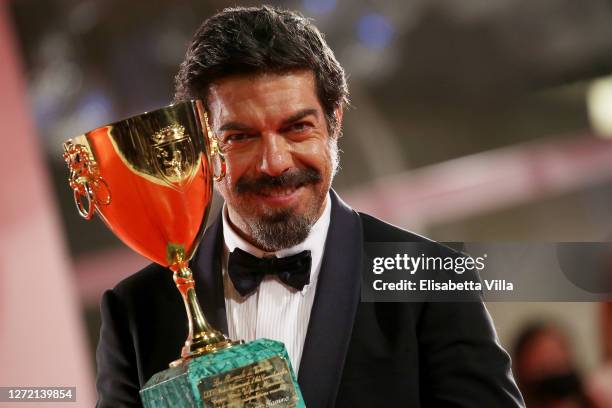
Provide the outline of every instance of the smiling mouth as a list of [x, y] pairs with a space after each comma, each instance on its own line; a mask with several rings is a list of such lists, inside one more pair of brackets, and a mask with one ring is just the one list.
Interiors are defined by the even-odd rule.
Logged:
[[257, 190], [255, 194], [266, 197], [271, 197], [276, 198], [289, 196], [303, 186], [303, 184], [298, 184], [300, 185], [287, 187], [283, 186], [277, 187], [267, 187]]

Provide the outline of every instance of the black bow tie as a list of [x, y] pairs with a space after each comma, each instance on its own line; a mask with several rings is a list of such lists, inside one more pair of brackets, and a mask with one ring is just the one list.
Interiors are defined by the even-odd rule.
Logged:
[[245, 296], [256, 290], [265, 275], [270, 274], [277, 275], [281, 282], [300, 291], [309, 283], [311, 263], [311, 254], [308, 249], [292, 256], [280, 258], [272, 257], [259, 258], [237, 248], [229, 254], [228, 267], [229, 276], [236, 290], [243, 296]]

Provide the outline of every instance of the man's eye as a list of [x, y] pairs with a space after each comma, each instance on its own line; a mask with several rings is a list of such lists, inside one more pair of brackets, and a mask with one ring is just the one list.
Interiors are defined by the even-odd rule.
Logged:
[[239, 133], [241, 134], [234, 134], [230, 135], [225, 138], [225, 142], [228, 143], [238, 142], [242, 141], [247, 140], [253, 137], [252, 135], [244, 133]]
[[287, 131], [298, 132], [300, 132], [308, 129], [312, 127], [312, 125], [306, 122], [298, 122], [291, 125], [287, 128]]

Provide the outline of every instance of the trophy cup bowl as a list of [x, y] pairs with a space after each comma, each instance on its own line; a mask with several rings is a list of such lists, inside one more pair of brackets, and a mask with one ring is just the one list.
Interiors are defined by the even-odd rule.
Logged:
[[212, 199], [213, 179], [219, 180], [225, 176], [225, 160], [208, 125], [206, 111], [201, 100], [181, 102], [92, 130], [64, 142], [64, 158], [69, 168], [69, 183], [79, 215], [90, 220], [96, 212], [109, 228], [129, 247], [152, 261], [169, 269], [184, 302], [189, 331], [179, 359], [170, 363], [170, 368], [155, 375], [144, 385], [140, 393], [145, 407], [253, 407], [273, 405], [277, 407], [303, 407], [304, 403], [284, 345], [276, 341], [260, 339], [247, 343], [232, 341], [220, 332], [212, 328], [205, 318], [196, 296], [194, 279], [188, 264], [203, 237]]

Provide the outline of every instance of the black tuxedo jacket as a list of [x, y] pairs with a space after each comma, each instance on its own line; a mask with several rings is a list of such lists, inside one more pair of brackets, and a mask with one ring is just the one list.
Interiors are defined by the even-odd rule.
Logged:
[[[514, 408], [523, 406], [522, 398], [511, 375], [509, 357], [499, 344], [490, 318], [483, 304], [479, 302], [451, 303], [360, 303], [361, 266], [364, 242], [420, 242], [426, 239], [350, 209], [332, 192], [331, 220], [314, 303], [305, 341], [298, 380], [308, 408], [329, 407], [455, 407]], [[178, 358], [187, 333], [184, 306], [168, 270], [156, 265], [150, 265], [105, 293], [102, 300], [102, 325], [97, 353], [98, 375], [97, 379], [98, 407], [141, 407], [138, 391], [153, 374], [168, 368], [168, 363]], [[191, 265], [195, 277], [198, 296], [208, 319], [213, 326], [228, 333], [221, 275], [222, 225], [220, 216], [210, 227]]]

